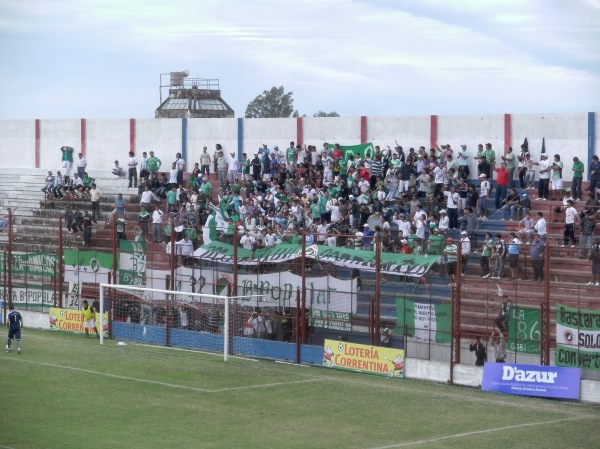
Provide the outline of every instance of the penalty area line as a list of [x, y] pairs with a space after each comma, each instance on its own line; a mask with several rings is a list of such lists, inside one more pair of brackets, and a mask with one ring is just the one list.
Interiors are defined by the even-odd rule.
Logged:
[[527, 423], [509, 426], [500, 427], [460, 433], [438, 437], [390, 445], [371, 448], [369, 449], [391, 449], [400, 448], [425, 444], [433, 443], [450, 439], [460, 438], [475, 435], [507, 430], [551, 424], [568, 421], [579, 419], [582, 419], [581, 415], [576, 417], [566, 418], [548, 421]]

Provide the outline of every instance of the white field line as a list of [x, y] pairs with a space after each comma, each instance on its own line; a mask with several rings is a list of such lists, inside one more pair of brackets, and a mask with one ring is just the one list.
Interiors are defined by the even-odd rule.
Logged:
[[316, 377], [310, 379], [295, 381], [260, 384], [237, 387], [214, 389], [207, 389], [151, 380], [102, 372], [86, 369], [62, 365], [31, 361], [12, 357], [0, 357], [3, 359], [43, 366], [74, 371], [82, 372], [95, 375], [136, 382], [163, 386], [165, 387], [181, 389], [206, 393], [218, 393], [223, 392], [262, 388], [267, 388], [275, 386], [285, 386], [295, 384], [315, 382], [322, 380]]
[[[582, 419], [582, 417], [570, 417], [572, 418], [567, 418], [547, 421], [527, 423], [509, 426], [486, 429], [476, 431], [459, 433], [433, 438], [425, 439], [385, 446], [382, 446], [369, 449], [392, 449], [434, 443], [450, 439], [468, 437], [474, 435], [489, 433], [513, 429], [551, 424], [573, 420]], [[464, 444], [468, 444], [467, 440]]]
[[0, 445], [0, 449], [16, 449], [8, 446]]

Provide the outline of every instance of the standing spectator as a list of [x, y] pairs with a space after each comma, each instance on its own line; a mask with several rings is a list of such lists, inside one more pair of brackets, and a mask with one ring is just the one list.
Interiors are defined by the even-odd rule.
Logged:
[[447, 197], [446, 208], [449, 221], [449, 229], [453, 230], [458, 228], [458, 208], [460, 199], [460, 195], [456, 192], [454, 187], [452, 184], [444, 194]]
[[155, 156], [154, 151], [150, 151], [148, 161], [147, 160], [149, 175], [150, 179], [152, 179], [157, 175], [160, 168], [162, 164], [162, 162], [159, 158]]
[[556, 200], [555, 192], [558, 191], [559, 199], [562, 192], [562, 185], [563, 187], [562, 178], [562, 174], [563, 164], [558, 153], [554, 155], [554, 160], [551, 167], [551, 190], [553, 191], [551, 200]]
[[487, 352], [485, 347], [481, 341], [481, 337], [476, 335], [475, 340], [472, 340], [469, 348], [471, 352], [475, 352], [476, 358], [475, 366], [484, 366], [484, 364], [487, 360]]
[[150, 173], [148, 169], [148, 157], [147, 152], [143, 151], [142, 156], [140, 163], [140, 171], [139, 176], [142, 181], [145, 180], [149, 179]]
[[492, 253], [493, 247], [493, 241], [491, 233], [487, 232], [484, 240], [482, 248], [482, 252], [480, 260], [480, 266], [482, 270], [482, 278], [487, 278], [491, 275], [490, 266], [490, 258]]
[[590, 165], [590, 179], [589, 192], [596, 194], [596, 189], [600, 188], [600, 160], [598, 155], [592, 156], [592, 161]]
[[179, 185], [178, 179], [179, 173], [177, 166], [178, 165], [174, 162], [173, 161], [172, 166], [169, 175], [169, 190]]
[[491, 278], [492, 279], [500, 280], [503, 276], [505, 261], [507, 254], [507, 250], [505, 242], [502, 237], [501, 233], [497, 233], [495, 237], [496, 237], [493, 247], [493, 252], [495, 259], [495, 264]]
[[236, 156], [235, 152], [231, 152], [230, 155], [230, 160], [228, 165], [230, 182], [233, 184], [236, 182], [239, 168], [239, 161]]
[[579, 160], [578, 157], [573, 157], [573, 167], [572, 165], [573, 176], [571, 186], [571, 197], [576, 201], [581, 201], [582, 195], [582, 188], [583, 174], [585, 170], [584, 163]]
[[185, 168], [185, 161], [182, 157], [181, 153], [177, 152], [176, 155], [174, 162], [176, 166], [177, 170], [177, 184], [181, 186], [183, 186], [183, 176]]
[[71, 208], [69, 204], [67, 204], [65, 208], [64, 218], [66, 227], [67, 227], [67, 230], [73, 232], [71, 233], [76, 234], [79, 230], [77, 224], [76, 214], [75, 213]]
[[22, 347], [21, 346], [21, 331], [23, 327], [23, 319], [20, 312], [16, 311], [12, 303], [9, 307], [9, 313], [7, 317], [8, 335], [8, 339], [6, 348], [6, 352], [10, 353], [12, 350], [12, 340], [16, 338], [17, 344], [17, 350], [18, 354], [21, 354]]
[[80, 178], [83, 178], [86, 170], [87, 165], [87, 161], [85, 157], [84, 158], [82, 153], [78, 153], [77, 168], [77, 172]]
[[477, 246], [477, 237], [476, 232], [479, 222], [477, 216], [476, 216], [472, 207], [469, 206], [463, 209], [463, 216], [459, 219], [466, 224], [464, 229], [471, 240], [471, 249], [475, 250]]
[[142, 193], [140, 197], [140, 205], [148, 210], [153, 200], [159, 202], [161, 202], [160, 201], [156, 195], [151, 191], [148, 185], [145, 185]]
[[[215, 146], [215, 150], [213, 154], [212, 161], [215, 175], [216, 174], [218, 173], [218, 159], [220, 156], [222, 152], [222, 145], [217, 143]], [[266, 144], [265, 147], [266, 149]]]
[[162, 228], [163, 220], [162, 216], [163, 214], [161, 210], [160, 211], [160, 206], [157, 204], [154, 211], [152, 215], [153, 233], [153, 243], [163, 243], [163, 226]]
[[219, 151], [216, 161], [216, 170], [217, 170], [221, 187], [225, 186], [227, 182], [228, 163], [222, 151]]
[[543, 242], [545, 242], [547, 235], [547, 226], [545, 218], [544, 219], [543, 214], [541, 211], [537, 213], [537, 217], [538, 217], [535, 225], [535, 229], [537, 233], [540, 237]]
[[202, 175], [207, 174], [207, 178], [210, 174], [211, 157], [207, 150], [207, 147], [205, 146], [200, 156], [200, 167]]
[[461, 262], [462, 268], [461, 272], [463, 275], [466, 274], [466, 271], [468, 263], [469, 255], [471, 252], [471, 242], [468, 235], [468, 233], [466, 230], [461, 232], [461, 237], [460, 241], [461, 245]]
[[482, 175], [480, 174], [485, 174], [488, 179], [489, 177], [487, 173], [490, 167], [489, 166], [486, 160], [485, 156], [485, 152], [482, 144], [478, 144], [478, 150], [476, 154], [475, 158], [478, 162], [478, 176]]
[[572, 243], [570, 247], [575, 247], [576, 242], [575, 233], [575, 222], [577, 215], [577, 210], [573, 206], [573, 201], [570, 197], [567, 201], [567, 206], [565, 210], [564, 239], [562, 247], [565, 247], [570, 239]]
[[506, 167], [508, 171], [508, 187], [511, 188], [513, 184], [514, 177], [514, 173], [516, 168], [516, 158], [512, 148], [513, 147], [509, 147], [506, 156], [502, 156], [501, 159], [506, 163]]
[[194, 251], [193, 242], [190, 240], [187, 232], [185, 232], [182, 239], [177, 242], [176, 243], [177, 254], [180, 254], [182, 257], [181, 261], [182, 265], [187, 267], [193, 264], [193, 255]]
[[488, 341], [488, 348], [493, 348], [495, 351], [495, 363], [504, 363], [507, 355], [506, 350], [506, 341], [503, 333], [498, 330], [498, 336], [495, 336], [495, 331], [492, 332]]
[[589, 285], [600, 286], [600, 238], [596, 237], [590, 252], [590, 260], [592, 263], [591, 269], [592, 273], [592, 277], [591, 281], [586, 284]]
[[526, 152], [524, 165], [525, 169], [525, 180], [526, 188], [533, 190], [535, 181], [535, 172], [534, 168], [535, 162], [531, 158], [530, 154]]
[[525, 163], [526, 157], [529, 153], [528, 152], [527, 147], [524, 143], [521, 147], [521, 152], [518, 158], [519, 163], [518, 166], [518, 171], [519, 181], [521, 189], [525, 189], [527, 186], [526, 181], [527, 167]]
[[73, 161], [73, 155], [74, 149], [68, 146], [64, 146], [60, 148], [62, 156], [61, 161], [61, 167], [65, 175], [70, 176], [71, 173], [71, 169]]
[[128, 168], [128, 174], [129, 188], [133, 187], [137, 188], [137, 168], [138, 162], [134, 154], [131, 150], [129, 153]]
[[117, 214], [116, 217], [116, 222], [115, 222], [117, 238], [120, 240], [127, 240], [126, 233], [126, 226], [127, 222], [124, 215], [120, 214]]
[[242, 180], [245, 181], [250, 181], [251, 161], [245, 152], [242, 155], [241, 167], [242, 171]]
[[535, 281], [542, 282], [544, 277], [544, 267], [545, 247], [545, 243], [541, 240], [540, 235], [536, 233], [533, 236], [533, 240], [530, 247], [530, 256], [531, 264], [533, 272], [533, 280]]
[[580, 232], [579, 255], [578, 253], [579, 258], [583, 258], [587, 257], [587, 253], [588, 249], [592, 247], [593, 235], [596, 227], [596, 223], [594, 219], [595, 214], [591, 210], [586, 213], [582, 213], [583, 217], [582, 215], [580, 222]]
[[442, 254], [446, 259], [446, 271], [449, 277], [450, 282], [447, 287], [455, 286], [454, 282], [456, 273], [457, 257], [457, 246], [452, 238], [446, 238], [446, 245], [442, 253]]
[[488, 211], [487, 204], [487, 200], [489, 196], [491, 185], [490, 187], [490, 182], [487, 178], [487, 176], [483, 173], [479, 175], [480, 184], [479, 201], [479, 205], [480, 219], [487, 220], [487, 215]]
[[138, 214], [138, 224], [141, 230], [142, 237], [144, 240], [148, 240], [149, 228], [149, 224], [151, 217], [147, 210], [146, 206], [142, 206], [140, 211]]
[[89, 247], [91, 245], [92, 225], [92, 221], [88, 213], [88, 211], [85, 211], [83, 217], [82, 224], [81, 224], [83, 232], [83, 242], [85, 247]]
[[467, 145], [462, 143], [461, 149], [458, 153], [459, 173], [459, 178], [469, 179], [470, 170], [469, 165], [469, 159], [470, 155], [467, 149]]
[[502, 205], [503, 201], [506, 197], [509, 180], [509, 173], [506, 167], [506, 163], [502, 162], [500, 168], [494, 170], [497, 172], [497, 181], [495, 197], [495, 208], [499, 210]]
[[488, 171], [486, 174], [489, 180], [492, 180], [492, 169], [495, 167], [496, 163], [496, 157], [495, 152], [492, 148], [492, 147], [491, 143], [486, 143], [486, 147], [484, 155], [485, 155], [486, 162], [488, 165]]
[[510, 281], [516, 281], [520, 270], [518, 266], [521, 243], [522, 243], [515, 232], [510, 232], [510, 239], [508, 247], [508, 252], [509, 266], [511, 273]]
[[549, 185], [551, 174], [552, 168], [550, 163], [548, 162], [546, 153], [542, 153], [540, 162], [534, 164], [540, 166], [540, 172], [538, 194], [538, 198], [535, 200], [547, 200], [549, 195]]
[[97, 187], [96, 183], [93, 183], [90, 190], [90, 196], [92, 212], [92, 220], [96, 223], [96, 219], [101, 219], [100, 212], [100, 201], [102, 193]]

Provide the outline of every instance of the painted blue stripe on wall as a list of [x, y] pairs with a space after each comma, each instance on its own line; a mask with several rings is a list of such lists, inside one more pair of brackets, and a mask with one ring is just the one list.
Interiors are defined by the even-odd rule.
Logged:
[[[187, 159], [187, 118], [182, 118], [182, 124], [181, 145], [181, 154], [184, 161], [188, 162]], [[188, 165], [189, 168], [189, 162], [187, 165]]]
[[238, 142], [237, 155], [238, 159], [241, 159], [241, 156], [243, 152], [243, 129], [244, 119], [242, 118], [238, 118], [238, 134], [237, 139], [238, 137]]
[[589, 112], [588, 115], [588, 159], [587, 157], [588, 165], [586, 168], [587, 174], [587, 180], [590, 181], [590, 176], [589, 167], [591, 163], [592, 158], [595, 154], [595, 112]]

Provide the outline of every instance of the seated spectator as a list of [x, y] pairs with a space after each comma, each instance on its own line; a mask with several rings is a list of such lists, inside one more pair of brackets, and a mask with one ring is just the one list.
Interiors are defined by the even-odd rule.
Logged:
[[57, 171], [57, 174], [55, 180], [55, 184], [53, 188], [52, 187], [52, 192], [55, 199], [61, 199], [63, 198], [63, 194], [62, 192], [64, 184], [64, 177], [62, 176], [60, 171]]
[[502, 221], [508, 220], [509, 215], [511, 221], [514, 221], [520, 206], [520, 198], [515, 189], [511, 188], [506, 198], [502, 200], [502, 208], [503, 216]]
[[90, 193], [89, 193], [96, 179], [89, 177], [88, 172], [84, 172], [83, 176], [82, 181], [81, 191], [82, 197], [88, 198], [90, 197]]
[[117, 176], [120, 177], [124, 177], [126, 173], [124, 169], [121, 166], [120, 168], [119, 162], [120, 161], [116, 160], [114, 162], [115, 165], [113, 169], [112, 170], [112, 174]]
[[46, 177], [44, 183], [45, 181], [44, 187], [41, 188], [41, 191], [44, 192], [46, 198], [53, 197], [52, 192], [53, 187], [54, 189], [55, 182], [55, 178], [52, 173], [52, 171], [48, 170], [48, 173]]
[[531, 217], [531, 213], [527, 212], [524, 217], [519, 223], [519, 236], [524, 242], [527, 237], [527, 242], [531, 242], [532, 236], [536, 233], [535, 224], [535, 220]]

